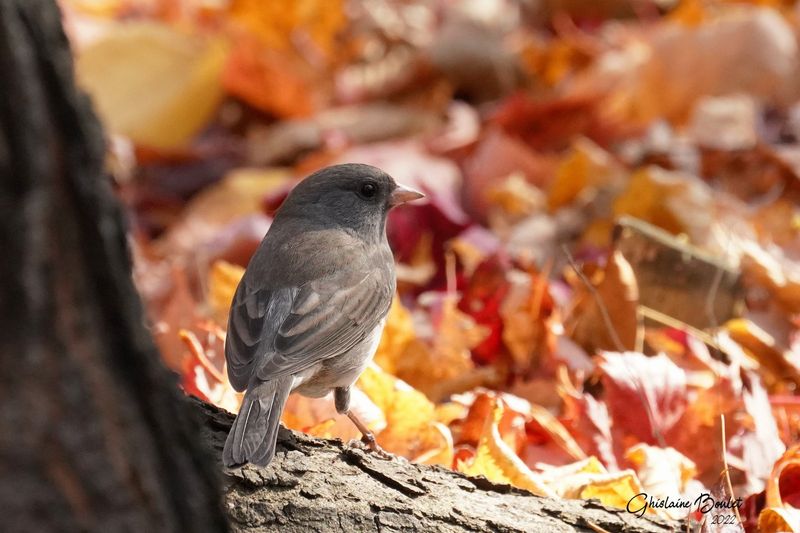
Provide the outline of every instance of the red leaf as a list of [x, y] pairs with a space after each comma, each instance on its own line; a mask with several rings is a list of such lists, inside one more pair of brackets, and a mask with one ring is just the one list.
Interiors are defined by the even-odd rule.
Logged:
[[621, 430], [627, 435], [632, 435], [642, 442], [657, 444], [656, 435], [667, 431], [679, 420], [686, 407], [687, 382], [685, 372], [674, 364], [666, 355], [648, 357], [641, 353], [631, 352], [618, 353], [610, 352], [602, 352], [600, 366], [604, 375], [602, 380], [605, 390], [605, 398], [616, 430]]

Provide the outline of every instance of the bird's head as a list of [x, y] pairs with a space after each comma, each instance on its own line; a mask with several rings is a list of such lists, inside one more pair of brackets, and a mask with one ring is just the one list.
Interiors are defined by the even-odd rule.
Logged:
[[386, 218], [389, 211], [392, 207], [424, 197], [422, 193], [397, 184], [392, 177], [376, 167], [362, 164], [341, 164], [322, 169], [305, 178], [293, 189], [276, 214], [276, 218], [302, 218], [312, 224], [326, 227], [337, 226], [350, 230], [366, 240], [379, 240], [384, 238]]

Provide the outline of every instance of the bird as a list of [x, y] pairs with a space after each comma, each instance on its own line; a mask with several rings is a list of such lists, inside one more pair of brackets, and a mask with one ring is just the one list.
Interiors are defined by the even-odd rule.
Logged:
[[364, 442], [376, 448], [374, 436], [350, 409], [350, 389], [368, 365], [377, 348], [396, 287], [394, 258], [386, 236], [387, 214], [392, 207], [424, 197], [422, 193], [397, 184], [391, 176], [376, 167], [362, 164], [342, 164], [323, 168], [299, 182], [278, 209], [269, 230], [249, 262], [235, 292], [229, 314], [225, 351], [228, 380], [235, 390], [246, 393], [223, 448], [223, 463], [227, 468], [249, 463], [266, 467], [274, 458], [280, 418], [289, 394], [294, 391], [308, 397], [320, 398], [333, 391], [336, 412], [348, 416], [362, 433]]

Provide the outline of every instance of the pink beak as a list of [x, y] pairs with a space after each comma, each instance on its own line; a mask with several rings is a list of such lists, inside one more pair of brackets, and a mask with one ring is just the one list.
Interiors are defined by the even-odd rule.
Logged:
[[401, 185], [398, 185], [390, 195], [389, 202], [389, 206], [393, 207], [415, 200], [425, 197], [423, 193]]

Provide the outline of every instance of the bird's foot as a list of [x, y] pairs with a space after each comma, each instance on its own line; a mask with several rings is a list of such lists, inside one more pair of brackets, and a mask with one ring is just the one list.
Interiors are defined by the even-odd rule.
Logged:
[[361, 443], [374, 454], [384, 459], [393, 460], [396, 456], [385, 451], [378, 445], [374, 435], [358, 417], [352, 412], [348, 410], [346, 414], [362, 434]]
[[372, 433], [365, 434], [359, 439], [354, 439], [349, 442], [348, 445], [361, 449], [368, 453], [370, 455], [386, 460], [397, 460], [397, 456], [386, 451], [378, 445]]

